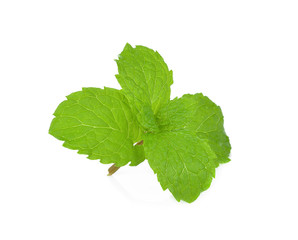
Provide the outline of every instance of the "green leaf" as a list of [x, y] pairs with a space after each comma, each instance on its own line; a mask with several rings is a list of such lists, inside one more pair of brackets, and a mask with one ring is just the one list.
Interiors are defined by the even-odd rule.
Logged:
[[136, 46], [134, 49], [131, 45], [127, 44], [119, 56], [119, 60], [116, 60], [119, 74], [116, 77], [129, 101], [133, 111], [137, 115], [137, 119], [144, 128], [149, 131], [157, 131], [158, 129], [154, 115], [155, 115], [162, 106], [167, 104], [170, 99], [170, 87], [173, 82], [173, 74], [168, 68], [162, 57], [156, 52], [146, 47], [140, 46]]
[[87, 154], [89, 159], [99, 159], [103, 163], [115, 163], [118, 167], [123, 166], [130, 162], [130, 166], [136, 166], [147, 158], [161, 185], [164, 190], [168, 189], [178, 201], [182, 200], [191, 203], [204, 191], [208, 189], [215, 174], [215, 169], [221, 163], [228, 162], [231, 148], [229, 140], [225, 132], [223, 115], [220, 107], [201, 94], [188, 94], [170, 101], [170, 87], [173, 83], [173, 75], [158, 52], [139, 45], [134, 48], [127, 44], [117, 60], [118, 70], [116, 77], [122, 88], [121, 91], [109, 88], [100, 89], [96, 88], [85, 88], [68, 96], [66, 101], [62, 102], [54, 113], [55, 117], [51, 124], [49, 133], [58, 139], [64, 141], [64, 147], [77, 150], [81, 154]]
[[161, 130], [169, 130], [186, 129], [195, 132], [200, 139], [206, 139], [210, 146], [217, 156], [217, 161], [220, 163], [224, 163], [229, 161], [229, 156], [231, 148], [229, 140], [225, 132], [223, 124], [223, 115], [221, 109], [207, 97], [200, 94], [191, 95], [187, 94], [180, 98], [176, 98], [171, 101], [158, 112], [157, 117], [157, 122]]
[[215, 174], [215, 168], [217, 164], [215, 161], [216, 157], [206, 141], [199, 138], [193, 133], [183, 130], [179, 130], [175, 131], [168, 131], [156, 133], [149, 133], [144, 136], [144, 147], [147, 159], [151, 167], [156, 174], [163, 190], [169, 189], [177, 201], [183, 200], [190, 203], [196, 199], [202, 191], [208, 189]]
[[83, 88], [83, 90], [69, 95], [66, 100], [60, 104], [54, 113], [55, 117], [52, 121], [49, 131], [49, 133], [58, 139], [64, 141], [63, 146], [76, 150], [81, 154], [87, 154], [89, 159], [99, 159], [103, 163], [114, 163], [119, 167], [125, 165], [131, 161], [131, 165], [136, 165], [144, 160], [144, 151], [142, 146], [133, 146], [133, 144], [141, 140], [141, 132], [136, 119], [132, 113], [127, 100], [119, 90], [108, 88], [101, 89], [97, 88]]

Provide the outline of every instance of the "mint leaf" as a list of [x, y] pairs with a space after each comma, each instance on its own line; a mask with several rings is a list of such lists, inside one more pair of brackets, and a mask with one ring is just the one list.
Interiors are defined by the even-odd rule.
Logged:
[[49, 133], [58, 139], [64, 141], [63, 146], [76, 150], [81, 154], [87, 154], [89, 159], [100, 159], [102, 163], [115, 163], [119, 167], [125, 165], [131, 161], [131, 165], [136, 165], [144, 160], [144, 152], [142, 146], [133, 146], [134, 143], [141, 140], [141, 131], [135, 118], [131, 111], [126, 98], [117, 90], [109, 88], [102, 89], [96, 88], [83, 88], [83, 90], [69, 95], [65, 101], [60, 104], [54, 113], [55, 117], [52, 122], [50, 128]]
[[119, 74], [116, 77], [122, 88], [124, 93], [128, 99], [132, 108], [140, 123], [146, 130], [155, 131], [158, 129], [154, 116], [162, 106], [167, 104], [170, 99], [170, 87], [173, 82], [173, 77], [172, 72], [168, 68], [162, 57], [156, 52], [148, 48], [141, 46], [137, 46], [133, 49], [131, 45], [127, 44], [119, 56], [119, 60], [116, 60]]
[[142, 46], [131, 47], [128, 43], [117, 60], [118, 70], [116, 77], [123, 89], [119, 90], [108, 88], [85, 88], [81, 91], [70, 94], [65, 101], [60, 104], [54, 114], [55, 116], [48, 132], [58, 139], [64, 141], [64, 147], [77, 150], [81, 154], [87, 154], [89, 159], [99, 159], [103, 163], [114, 163], [109, 169], [110, 176], [120, 168], [130, 162], [130, 166], [135, 166], [143, 162], [146, 156], [150, 166], [157, 175], [158, 180], [164, 190], [168, 189], [178, 201], [182, 200], [191, 203], [204, 191], [208, 189], [215, 174], [215, 169], [219, 164], [230, 161], [229, 157], [231, 146], [223, 126], [224, 120], [221, 109], [207, 97], [202, 94], [186, 95], [170, 100], [170, 87], [173, 82], [173, 75], [158, 52]]
[[210, 146], [217, 156], [217, 161], [220, 163], [224, 163], [229, 161], [228, 157], [231, 149], [230, 143], [223, 126], [223, 115], [221, 109], [207, 97], [202, 94], [197, 94], [193, 95], [187, 94], [180, 98], [176, 98], [172, 100], [157, 113], [157, 120], [158, 124], [162, 130], [169, 130], [186, 129], [195, 133], [201, 139], [206, 139]]
[[144, 136], [144, 145], [146, 156], [150, 166], [157, 175], [159, 181], [163, 189], [169, 189], [177, 201], [183, 200], [190, 203], [196, 199], [202, 191], [208, 189], [215, 174], [215, 167], [217, 166], [215, 160], [216, 156], [208, 145], [206, 141], [200, 139], [193, 133], [183, 130], [178, 130], [176, 131], [155, 133], [149, 133]]

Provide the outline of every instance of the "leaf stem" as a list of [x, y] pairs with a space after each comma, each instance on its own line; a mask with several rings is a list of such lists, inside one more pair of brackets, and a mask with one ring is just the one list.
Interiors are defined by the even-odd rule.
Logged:
[[108, 176], [110, 176], [114, 174], [120, 167], [117, 167], [114, 163], [108, 170], [109, 174], [108, 172]]
[[[117, 167], [114, 163], [108, 170], [108, 175], [106, 176], [111, 176], [112, 175], [117, 171], [119, 171], [117, 170], [121, 167]], [[135, 145], [143, 145], [143, 140], [141, 140], [141, 141], [136, 143]]]
[[143, 140], [141, 140], [141, 141], [135, 144], [136, 145], [143, 145]]

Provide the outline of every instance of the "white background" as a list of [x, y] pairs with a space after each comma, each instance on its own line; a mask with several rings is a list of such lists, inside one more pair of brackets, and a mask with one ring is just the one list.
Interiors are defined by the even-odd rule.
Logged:
[[[1, 144], [0, 167], [0, 240], [23, 239], [64, 239], [205, 239], [298, 239], [298, 193], [298, 158], [297, 154], [298, 144], [297, 84], [298, 78], [298, 4], [296, 0], [204, 1], [131, 1], [127, 0], [111, 1], [25, 1], [1, 0], [0, 5], [0, 102], [1, 106], [0, 129]], [[114, 76], [117, 72], [115, 60], [127, 41], [133, 45], [143, 45], [158, 50], [174, 73], [174, 84], [172, 88], [172, 98], [187, 93], [202, 92], [222, 107], [225, 118], [225, 127], [232, 144], [231, 162], [219, 167], [210, 189], [203, 193], [194, 203], [176, 202], [168, 190], [163, 192], [155, 176], [146, 161], [137, 167], [124, 167], [111, 177], [106, 177], [108, 166], [88, 159], [74, 151], [61, 147], [62, 143], [48, 134], [48, 129], [56, 107], [67, 95], [84, 87], [119, 87]]]

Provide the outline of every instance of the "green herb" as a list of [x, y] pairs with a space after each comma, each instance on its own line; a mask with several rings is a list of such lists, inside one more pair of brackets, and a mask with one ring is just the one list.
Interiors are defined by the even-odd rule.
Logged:
[[85, 88], [81, 91], [70, 94], [58, 107], [54, 113], [55, 117], [51, 124], [49, 133], [58, 139], [64, 141], [63, 146], [71, 149], [78, 150], [78, 154], [85, 154], [92, 160], [98, 159], [105, 164], [114, 164], [109, 170], [109, 175], [130, 162], [130, 166], [135, 166], [147, 159], [163, 189], [169, 189], [177, 201], [183, 200], [190, 203], [194, 201], [202, 191], [208, 189], [215, 174], [215, 169], [219, 164], [228, 162], [231, 147], [223, 126], [223, 116], [220, 108], [209, 99], [201, 94], [187, 95], [170, 100], [170, 87], [173, 83], [173, 75], [158, 52], [142, 46], [133, 47], [127, 44], [117, 60], [118, 70], [116, 77], [123, 89], [119, 90], [108, 88]]

